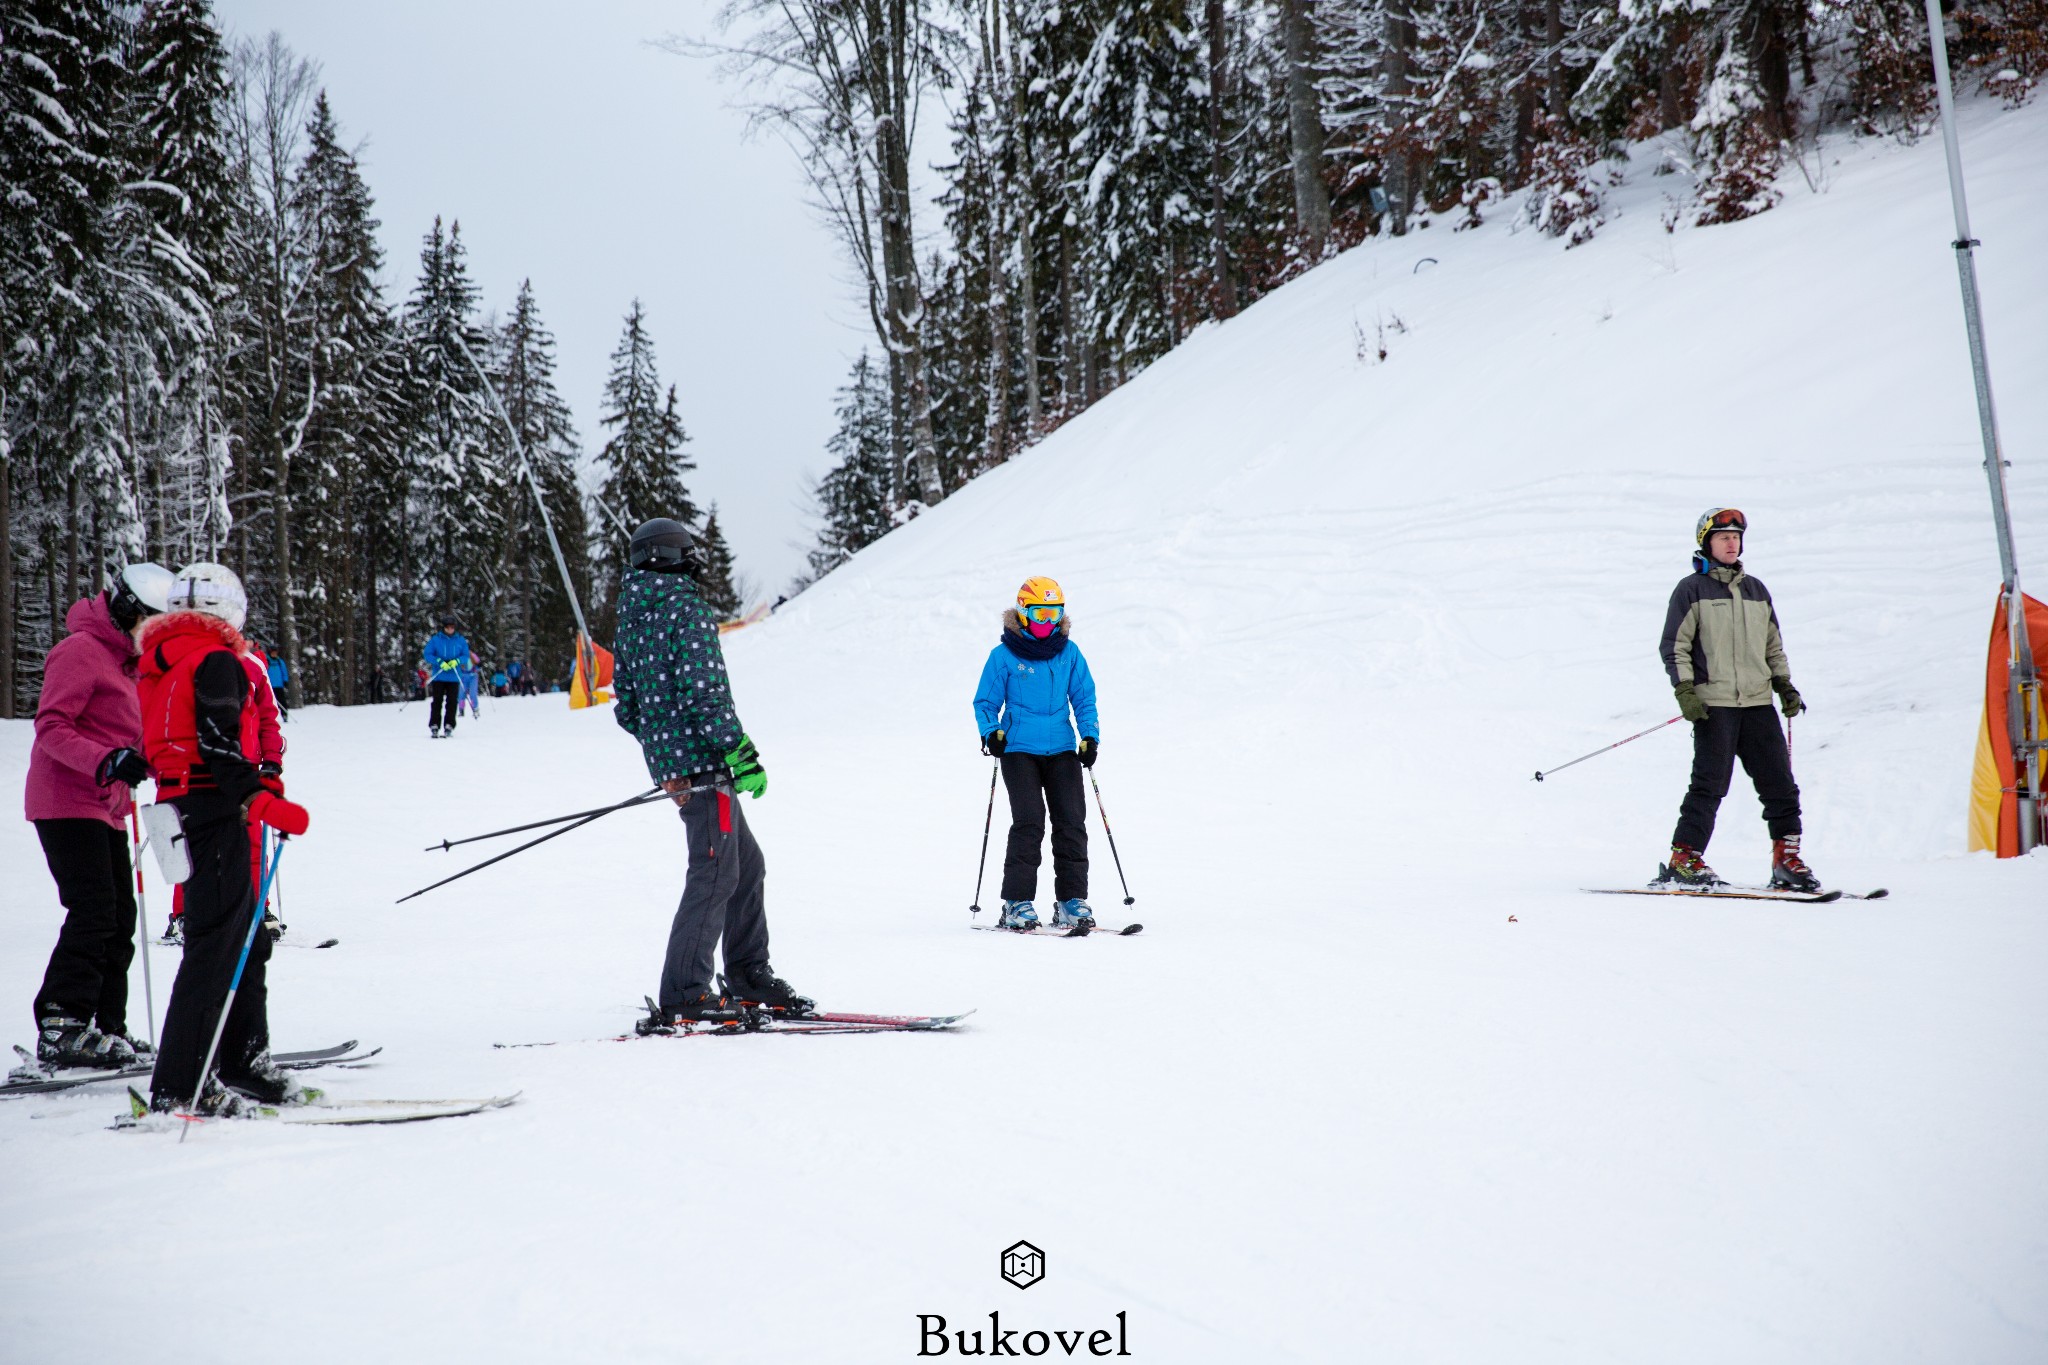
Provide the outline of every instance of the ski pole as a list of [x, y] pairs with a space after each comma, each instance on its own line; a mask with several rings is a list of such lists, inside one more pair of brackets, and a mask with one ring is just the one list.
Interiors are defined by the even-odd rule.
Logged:
[[[398, 899], [395, 903], [403, 903], [517, 854], [582, 826], [613, 812], [672, 794], [658, 789], [652, 793], [634, 798], [613, 806], [602, 808], [560, 828]], [[689, 792], [706, 792], [718, 789], [715, 783], [688, 787]]]
[[[197, 1086], [187, 1106], [187, 1117], [193, 1114], [203, 1094], [238, 991], [252, 946], [263, 919], [263, 906], [267, 900], [286, 837], [280, 831], [275, 856], [266, 857], [262, 884], [235, 968], [228, 993], [216, 1025], [200, 1074]], [[181, 1144], [189, 1130], [189, 1126], [179, 1134]]]
[[1134, 904], [1134, 898], [1129, 891], [1115, 843], [1113, 834], [1101, 796], [1099, 786], [1091, 768], [1089, 772], [1089, 780], [1094, 792], [1099, 812], [1123, 889], [1125, 894], [1123, 904], [1127, 906]]
[[155, 1047], [153, 991], [149, 947], [150, 933], [146, 910], [146, 893], [142, 857], [143, 845], [140, 837], [138, 813], [131, 800], [129, 819], [134, 867], [143, 968], [149, 1039], [153, 1052]]
[[984, 838], [977, 870], [977, 882], [970, 912], [977, 915], [981, 912], [979, 896], [985, 874], [986, 858], [989, 842], [996, 785], [1000, 770], [1000, 758], [992, 762], [991, 778], [987, 811], [985, 815]]
[[1684, 719], [1682, 715], [1623, 739], [1551, 769], [1534, 773], [1534, 780], [1541, 782], [1548, 776], [1609, 751], [1663, 729]]
[[426, 846], [422, 851], [450, 850], [454, 847], [470, 843], [602, 814], [652, 799], [664, 793], [658, 786], [625, 802], [610, 806], [554, 817], [458, 840], [445, 840], [435, 845]]

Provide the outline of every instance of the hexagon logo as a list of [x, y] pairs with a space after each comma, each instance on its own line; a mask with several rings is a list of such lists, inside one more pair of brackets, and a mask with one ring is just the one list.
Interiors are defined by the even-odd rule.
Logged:
[[1045, 1257], [1041, 1250], [1027, 1241], [1020, 1241], [1003, 1250], [1001, 1261], [1001, 1274], [1003, 1279], [1019, 1289], [1027, 1289], [1041, 1280], [1045, 1272]]

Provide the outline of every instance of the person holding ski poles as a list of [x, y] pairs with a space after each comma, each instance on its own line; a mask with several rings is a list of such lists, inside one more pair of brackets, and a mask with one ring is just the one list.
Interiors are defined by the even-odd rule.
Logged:
[[169, 611], [147, 623], [141, 633], [141, 694], [145, 756], [157, 782], [157, 797], [177, 809], [191, 866], [185, 887], [185, 950], [169, 1001], [152, 1086], [151, 1108], [163, 1112], [189, 1104], [203, 1113], [233, 1114], [248, 1100], [270, 1105], [293, 1102], [303, 1094], [269, 1059], [266, 965], [272, 951], [268, 934], [257, 934], [221, 1037], [215, 1078], [200, 1075], [257, 905], [251, 878], [248, 821], [260, 822], [285, 835], [304, 835], [309, 813], [280, 795], [281, 782], [263, 776], [251, 756], [259, 752], [259, 724], [246, 643], [240, 633], [247, 602], [238, 576], [219, 564], [197, 563], [180, 570], [169, 591]]
[[430, 697], [430, 736], [436, 738], [451, 736], [455, 730], [460, 708], [461, 671], [469, 667], [470, 652], [466, 639], [457, 632], [457, 620], [451, 612], [441, 616], [439, 633], [429, 637], [422, 651], [421, 665], [427, 676]]
[[1807, 709], [1792, 682], [1772, 599], [1764, 584], [1746, 574], [1741, 561], [1747, 521], [1737, 508], [1712, 508], [1696, 524], [1693, 570], [1672, 592], [1659, 650], [1683, 717], [1694, 725], [1694, 760], [1691, 779], [1673, 836], [1669, 863], [1660, 867], [1659, 883], [1712, 888], [1726, 883], [1702, 860], [1738, 757], [1758, 792], [1773, 848], [1771, 888], [1816, 893], [1822, 885], [1801, 857], [1801, 809], [1786, 738], [1770, 703], [1774, 691], [1787, 721]]
[[83, 1066], [113, 1069], [131, 1065], [150, 1049], [129, 1034], [126, 1018], [128, 974], [135, 950], [137, 911], [126, 818], [133, 806], [131, 788], [148, 778], [136, 684], [138, 628], [166, 608], [171, 573], [157, 564], [129, 565], [106, 591], [73, 603], [66, 616], [67, 634], [46, 657], [25, 789], [25, 816], [33, 823], [66, 915], [35, 998], [38, 1062], [49, 1067]]
[[984, 664], [973, 704], [984, 752], [998, 758], [1012, 813], [1002, 875], [1002, 927], [1029, 932], [1040, 926], [1034, 903], [1048, 806], [1051, 812], [1056, 926], [1092, 929], [1095, 921], [1088, 900], [1088, 862], [1082, 768], [1092, 768], [1101, 744], [1095, 687], [1088, 664], [1071, 638], [1071, 623], [1059, 584], [1048, 577], [1031, 577], [1020, 588], [1015, 607], [1004, 612], [1000, 640]]
[[[698, 1021], [736, 1022], [746, 1006], [799, 1015], [812, 1006], [770, 968], [764, 886], [765, 862], [735, 795], [759, 799], [768, 785], [758, 751], [737, 720], [714, 613], [694, 580], [702, 559], [689, 528], [670, 518], [655, 518], [641, 525], [630, 540], [628, 571], [620, 590], [613, 676], [616, 721], [640, 743], [647, 771], [679, 806], [688, 846], [687, 880], [669, 935], [654, 1016], [642, 1023], [644, 1031]], [[725, 972], [718, 986], [713, 985], [713, 953], [722, 938]]]

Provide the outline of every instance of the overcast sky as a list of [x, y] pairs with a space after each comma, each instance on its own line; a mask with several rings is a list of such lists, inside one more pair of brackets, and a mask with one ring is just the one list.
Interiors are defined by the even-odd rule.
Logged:
[[347, 142], [357, 143], [379, 216], [391, 299], [401, 302], [416, 279], [420, 241], [437, 214], [459, 221], [484, 307], [507, 314], [522, 278], [531, 278], [542, 316], [558, 340], [558, 379], [591, 456], [602, 443], [597, 402], [630, 300], [643, 300], [664, 381], [675, 384], [697, 467], [690, 486], [700, 502], [716, 501], [740, 568], [761, 589], [779, 589], [800, 566], [809, 535], [806, 480], [825, 471], [834, 392], [869, 333], [827, 230], [805, 205], [800, 169], [788, 147], [771, 135], [748, 138], [731, 89], [710, 63], [661, 53], [646, 42], [671, 32], [712, 36], [715, 7], [700, 0], [346, 0], [214, 0], [230, 39], [277, 30], [298, 54], [316, 61]]

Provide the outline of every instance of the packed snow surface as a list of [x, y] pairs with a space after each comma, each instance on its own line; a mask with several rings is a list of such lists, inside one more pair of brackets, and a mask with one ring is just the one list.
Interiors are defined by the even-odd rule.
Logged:
[[[404, 906], [394, 899], [496, 848], [424, 853], [422, 845], [625, 797], [648, 784], [608, 711], [568, 713], [560, 698], [491, 702], [449, 742], [428, 741], [423, 706], [301, 710], [290, 723], [289, 787], [314, 818], [281, 870], [288, 940], [341, 946], [276, 953], [270, 987], [276, 1045], [382, 1044], [375, 1066], [310, 1076], [339, 1097], [523, 1096], [510, 1110], [366, 1131], [216, 1123], [174, 1138], [109, 1131], [114, 1091], [0, 1101], [0, 1354], [10, 1360], [897, 1361], [918, 1358], [922, 1313], [963, 1329], [1126, 1330], [1132, 1358], [1164, 1361], [2011, 1363], [2047, 1359], [2048, 860], [1964, 854], [1964, 803], [1997, 579], [1938, 144], [1831, 143], [1775, 211], [1736, 226], [1665, 232], [1663, 179], [1639, 156], [1595, 241], [1569, 252], [1512, 221], [1366, 244], [1197, 337], [1079, 419], [727, 643], [742, 718], [764, 752], [772, 789], [746, 811], [767, 851], [776, 967], [830, 1008], [977, 1013], [955, 1034], [612, 1042], [653, 988], [684, 861], [677, 820], [662, 806], [628, 811]], [[1749, 514], [1748, 566], [1773, 589], [1808, 716], [1794, 726], [1811, 861], [1830, 883], [1892, 897], [1814, 907], [1587, 896], [1581, 888], [1643, 883], [1666, 847], [1690, 752], [1679, 726], [1537, 784], [1529, 775], [1673, 714], [1654, 644], [1701, 508]], [[1060, 578], [1102, 693], [1101, 781], [1136, 904], [1126, 910], [1097, 824], [1092, 899], [1106, 921], [1143, 920], [1141, 937], [1033, 941], [967, 930], [989, 766], [977, 753], [968, 700], [1003, 604], [1028, 573]], [[2048, 585], [2048, 107], [1969, 110], [1964, 135], [2023, 564]], [[0, 826], [0, 969], [20, 1039], [60, 912], [28, 824]], [[1769, 845], [1740, 776], [1709, 856], [1725, 875], [1760, 881]], [[998, 1278], [999, 1253], [1021, 1238], [1045, 1250], [1046, 1278], [1023, 1293]], [[0, 726], [0, 772], [20, 783], [31, 728]], [[175, 958], [155, 952], [160, 1007]]]

